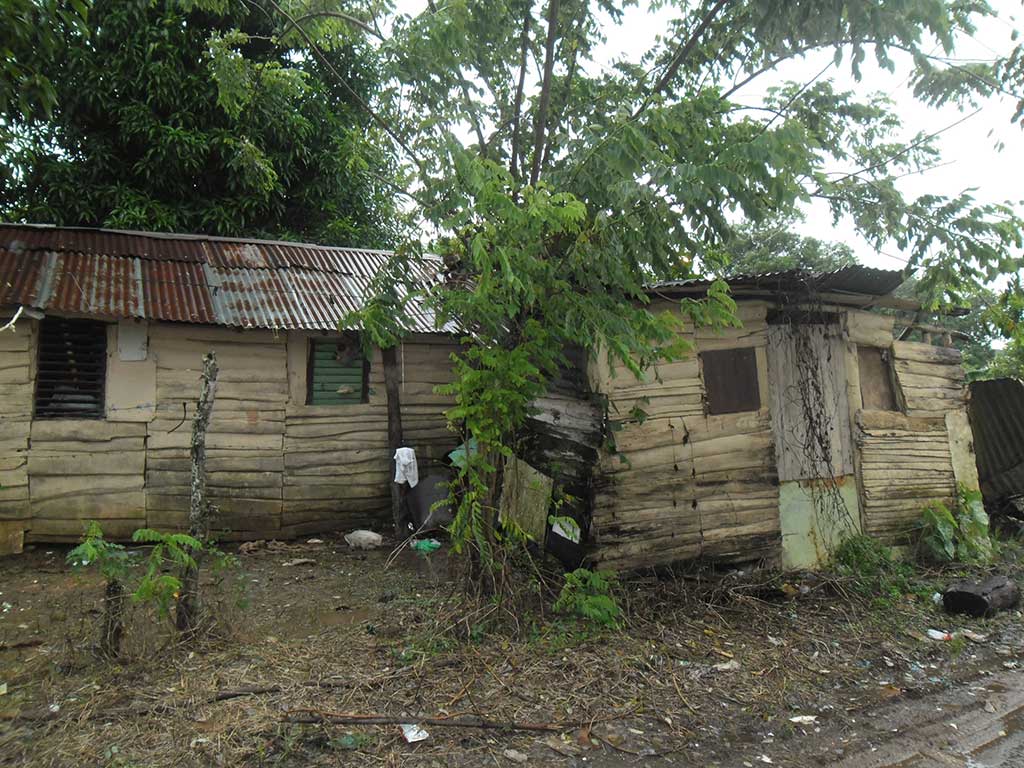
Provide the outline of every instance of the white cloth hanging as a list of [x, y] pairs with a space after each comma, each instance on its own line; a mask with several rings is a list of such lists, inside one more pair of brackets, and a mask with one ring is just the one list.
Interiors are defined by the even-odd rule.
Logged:
[[416, 486], [418, 482], [418, 470], [417, 461], [414, 449], [407, 447], [399, 447], [394, 454], [395, 468], [395, 475], [394, 482], [398, 483], [407, 482], [411, 488]]

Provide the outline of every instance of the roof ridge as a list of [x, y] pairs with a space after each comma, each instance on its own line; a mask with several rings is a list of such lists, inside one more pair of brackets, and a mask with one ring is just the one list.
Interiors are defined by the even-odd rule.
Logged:
[[334, 251], [357, 252], [384, 255], [392, 255], [397, 252], [392, 249], [382, 249], [352, 246], [339, 246], [301, 241], [276, 240], [246, 237], [219, 236], [200, 233], [173, 233], [142, 230], [130, 230], [99, 227], [76, 226], [36, 223], [0, 222], [0, 229], [27, 229], [58, 232], [65, 231], [88, 232], [166, 240], [208, 242], [220, 242], [306, 248]]

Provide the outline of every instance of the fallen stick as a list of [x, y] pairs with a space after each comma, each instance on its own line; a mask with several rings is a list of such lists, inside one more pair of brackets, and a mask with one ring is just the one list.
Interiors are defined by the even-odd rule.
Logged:
[[219, 691], [212, 697], [206, 700], [209, 703], [218, 702], [249, 695], [256, 695], [281, 692], [282, 689], [280, 685], [262, 686], [250, 686], [233, 689], [228, 689]]
[[407, 716], [393, 716], [381, 714], [333, 713], [307, 709], [299, 709], [286, 712], [284, 722], [299, 723], [350, 725], [390, 725], [413, 724], [437, 727], [454, 727], [505, 730], [556, 732], [568, 730], [573, 726], [539, 723], [522, 723], [510, 721], [496, 721], [476, 716], [428, 717], [411, 715]]
[[44, 641], [41, 639], [28, 639], [30, 640], [25, 640], [8, 643], [0, 642], [0, 651], [30, 647], [34, 647], [42, 645]]

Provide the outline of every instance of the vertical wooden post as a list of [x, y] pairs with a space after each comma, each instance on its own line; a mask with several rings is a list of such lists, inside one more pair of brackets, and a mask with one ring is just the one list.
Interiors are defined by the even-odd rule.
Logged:
[[[189, 523], [189, 534], [203, 543], [208, 539], [210, 530], [210, 507], [207, 499], [206, 478], [206, 435], [209, 425], [215, 398], [218, 372], [215, 352], [211, 351], [203, 357], [203, 368], [201, 376], [201, 389], [194, 416], [190, 450], [191, 474]], [[198, 602], [198, 569], [200, 553], [195, 552], [196, 565], [186, 569], [182, 575], [182, 586], [175, 616], [176, 629], [185, 634], [192, 634], [197, 627], [199, 609]]]
[[388, 445], [391, 458], [391, 491], [392, 513], [396, 537], [400, 539], [405, 538], [403, 505], [405, 486], [393, 482], [395, 465], [394, 454], [397, 449], [402, 446], [403, 438], [400, 397], [400, 375], [398, 369], [396, 347], [382, 348], [382, 355], [387, 403], [388, 433]]

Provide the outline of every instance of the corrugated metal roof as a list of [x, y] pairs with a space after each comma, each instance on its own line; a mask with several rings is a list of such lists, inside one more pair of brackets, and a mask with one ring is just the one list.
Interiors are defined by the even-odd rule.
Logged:
[[[883, 296], [890, 293], [906, 280], [900, 270], [885, 270], [856, 265], [829, 272], [818, 273], [802, 270], [793, 270], [762, 274], [730, 276], [727, 281], [731, 287], [759, 288], [771, 293], [791, 293], [814, 292], [843, 293], [872, 296]], [[705, 278], [694, 278], [655, 283], [647, 287], [650, 292], [670, 292], [674, 289], [697, 289], [709, 286], [712, 281]]]
[[971, 382], [969, 410], [980, 482], [987, 501], [993, 501], [1008, 495], [1024, 494], [1024, 382], [1013, 378]]
[[[335, 330], [345, 314], [362, 307], [370, 294], [372, 280], [388, 265], [389, 252], [273, 241], [31, 225], [0, 225], [0, 305], [19, 304], [39, 309], [115, 318], [139, 318], [251, 328]], [[416, 299], [409, 306], [413, 332], [454, 331], [453, 327], [438, 328], [433, 313]], [[426, 286], [436, 282], [443, 262], [428, 256], [423, 265], [415, 265], [415, 279]]]

